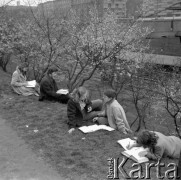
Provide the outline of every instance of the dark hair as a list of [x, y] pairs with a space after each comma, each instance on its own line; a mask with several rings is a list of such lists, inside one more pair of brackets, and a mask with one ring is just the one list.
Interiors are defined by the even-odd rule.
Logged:
[[155, 148], [155, 144], [156, 146], [157, 140], [158, 138], [154, 132], [151, 132], [147, 130], [144, 130], [138, 134], [137, 139], [137, 143], [140, 145], [152, 148], [154, 150]]
[[28, 68], [28, 65], [30, 65], [26, 62], [21, 63], [18, 67], [17, 67], [24, 77], [25, 75], [26, 77], [26, 71], [24, 71], [24, 68]]
[[47, 72], [47, 74], [52, 74], [53, 72], [57, 72], [58, 70], [58, 68], [54, 67], [50, 67]]
[[105, 95], [109, 98], [115, 98], [116, 96], [116, 91], [112, 89], [109, 89], [105, 91], [104, 94]]
[[22, 62], [24, 63], [21, 63], [18, 67], [20, 71], [23, 71], [23, 68], [28, 68], [28, 63], [26, 62]]

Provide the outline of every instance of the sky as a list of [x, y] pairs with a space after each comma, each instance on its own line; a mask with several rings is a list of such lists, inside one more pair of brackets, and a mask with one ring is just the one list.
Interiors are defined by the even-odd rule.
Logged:
[[40, 3], [48, 1], [49, 0], [0, 0], [0, 6], [5, 5], [3, 4], [13, 5], [17, 5], [17, 1], [21, 2], [20, 3], [20, 5], [28, 5], [35, 6]]

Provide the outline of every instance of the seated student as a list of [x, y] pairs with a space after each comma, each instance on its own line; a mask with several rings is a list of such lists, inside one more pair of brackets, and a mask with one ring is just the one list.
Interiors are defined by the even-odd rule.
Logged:
[[68, 102], [69, 98], [69, 94], [60, 94], [56, 93], [58, 89], [57, 85], [55, 81], [55, 78], [57, 74], [56, 74], [58, 70], [56, 67], [50, 67], [47, 72], [47, 73], [43, 78], [40, 83], [40, 94], [39, 101], [47, 100], [51, 101], [55, 101], [66, 104]]
[[24, 63], [20, 64], [20, 65], [16, 67], [16, 71], [13, 73], [11, 82], [11, 86], [14, 91], [15, 92], [20, 95], [26, 96], [33, 95], [39, 96], [39, 86], [37, 83], [36, 85], [33, 89], [33, 87], [25, 87], [28, 85], [26, 75], [26, 73], [28, 69], [28, 65], [27, 63]]
[[181, 151], [181, 139], [175, 136], [166, 136], [163, 134], [159, 132], [145, 130], [138, 134], [137, 138], [136, 143], [126, 148], [130, 149], [133, 147], [143, 146], [145, 148], [149, 148], [149, 151], [145, 156], [149, 158], [150, 159], [156, 160], [160, 160], [163, 157], [167, 157], [167, 156], [171, 158], [179, 158]]
[[128, 123], [127, 118], [126, 120], [126, 115], [123, 108], [122, 107], [115, 98], [116, 97], [116, 93], [114, 90], [110, 89], [109, 89], [105, 91], [103, 97], [105, 105], [105, 110], [97, 115], [99, 116], [93, 119], [94, 122], [98, 121], [98, 124], [103, 124], [108, 125], [113, 128], [116, 129], [125, 134], [129, 133], [133, 133], [132, 132]]
[[69, 100], [67, 106], [68, 125], [69, 125], [70, 128], [69, 133], [71, 133], [76, 129], [74, 128], [82, 126], [85, 121], [92, 120], [95, 116], [96, 118], [97, 114], [101, 112], [103, 102], [101, 101], [103, 100], [96, 100], [90, 101], [90, 94], [88, 90], [84, 87], [79, 87], [72, 92]]

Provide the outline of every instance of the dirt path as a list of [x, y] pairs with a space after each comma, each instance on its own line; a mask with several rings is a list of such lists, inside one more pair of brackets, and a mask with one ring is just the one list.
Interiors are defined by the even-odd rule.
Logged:
[[64, 178], [61, 178], [56, 171], [55, 171], [50, 167], [41, 159], [36, 157], [36, 155], [30, 150], [22, 139], [17, 136], [16, 132], [6, 125], [5, 120], [0, 117], [0, 180], [64, 180]]

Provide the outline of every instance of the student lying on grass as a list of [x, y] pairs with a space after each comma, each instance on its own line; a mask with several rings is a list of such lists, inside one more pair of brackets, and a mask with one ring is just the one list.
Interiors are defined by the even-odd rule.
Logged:
[[130, 149], [133, 147], [137, 147], [142, 146], [145, 148], [149, 148], [149, 153], [148, 151], [146, 155], [144, 154], [142, 155], [144, 155], [150, 159], [156, 160], [160, 160], [162, 157], [179, 158], [181, 151], [181, 139], [175, 136], [166, 136], [159, 132], [158, 132], [145, 130], [138, 134], [137, 138], [136, 143], [129, 146], [126, 148]]
[[130, 128], [129, 124], [126, 118], [126, 115], [123, 108], [122, 107], [115, 98], [116, 97], [116, 93], [114, 90], [110, 89], [109, 89], [105, 91], [103, 96], [104, 102], [105, 110], [98, 114], [96, 118], [93, 119], [93, 121], [98, 123], [99, 124], [109, 125], [111, 127], [118, 130], [123, 133], [125, 134], [129, 133], [133, 133], [132, 132]]
[[100, 100], [99, 99], [90, 101], [90, 94], [88, 90], [84, 87], [79, 87], [72, 92], [69, 100], [67, 106], [68, 125], [69, 125], [70, 128], [69, 133], [72, 133], [75, 129], [77, 127], [81, 127], [79, 126], [85, 125], [85, 123], [97, 116], [97, 114], [101, 112], [103, 102]]
[[14, 91], [15, 92], [20, 95], [27, 96], [34, 95], [39, 96], [39, 86], [37, 82], [35, 87], [27, 87], [28, 84], [26, 74], [28, 70], [28, 65], [25, 61], [24, 63], [22, 63], [18, 66], [16, 67], [16, 71], [13, 73], [11, 82], [11, 86]]

